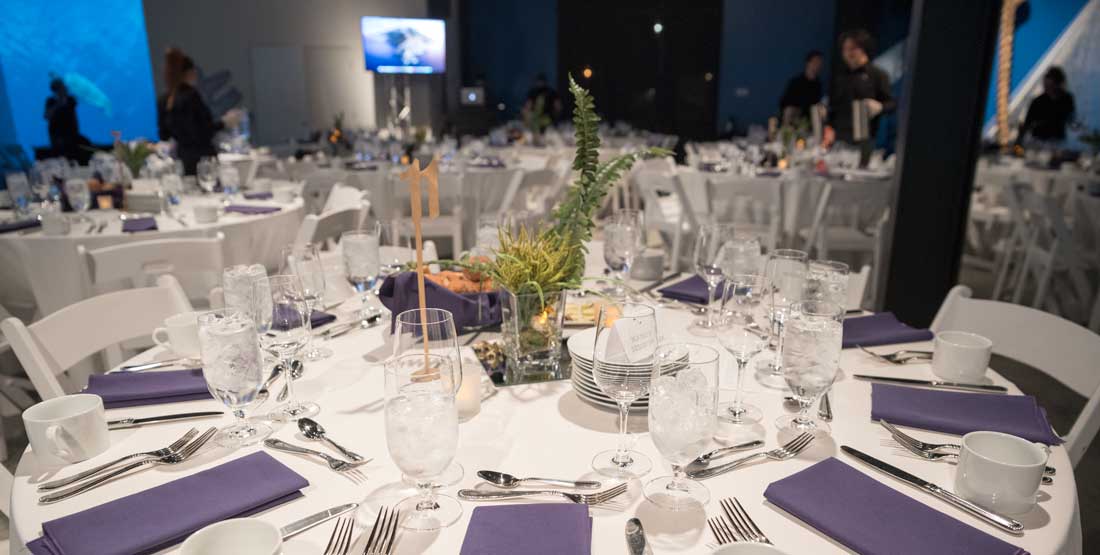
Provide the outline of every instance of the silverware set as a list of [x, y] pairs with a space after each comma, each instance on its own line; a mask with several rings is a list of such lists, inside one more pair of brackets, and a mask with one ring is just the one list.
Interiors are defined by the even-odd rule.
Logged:
[[352, 462], [359, 462], [365, 460], [362, 456], [349, 450], [338, 444], [327, 436], [325, 430], [319, 423], [312, 419], [308, 418], [303, 418], [298, 421], [299, 428], [305, 437], [315, 440], [319, 440], [327, 444], [337, 450]]
[[763, 446], [764, 442], [760, 440], [753, 440], [747, 442], [713, 450], [700, 456], [693, 462], [704, 465], [716, 458], [720, 458], [734, 452], [757, 448]]
[[[91, 478], [95, 473], [90, 474], [86, 471], [75, 480], [71, 478], [62, 485], [67, 485], [85, 479], [89, 479], [71, 488], [47, 494], [39, 498], [39, 503], [48, 504], [64, 500], [95, 488], [115, 478], [128, 473], [133, 470], [144, 469], [162, 465], [175, 465], [185, 462], [197, 453], [217, 432], [217, 428], [211, 427], [195, 439], [181, 446], [179, 440], [163, 450], [137, 454], [128, 456], [93, 470], [106, 472]], [[113, 466], [125, 460], [142, 456], [142, 460], [117, 468]], [[38, 490], [43, 491], [43, 486], [51, 485], [55, 488], [60, 480], [41, 485]], [[53, 488], [44, 488], [48, 490]]]
[[882, 362], [897, 365], [903, 365], [915, 361], [930, 361], [932, 357], [932, 351], [914, 350], [900, 350], [893, 353], [876, 353], [860, 345], [856, 345], [861, 351]]
[[737, 542], [763, 543], [771, 545], [772, 543], [751, 518], [736, 498], [721, 499], [720, 504], [724, 514], [706, 520], [719, 546]]
[[481, 470], [477, 472], [478, 477], [495, 486], [506, 489], [512, 489], [517, 487], [524, 482], [537, 482], [551, 486], [581, 489], [597, 489], [601, 487], [601, 483], [597, 481], [575, 481], [547, 478], [531, 477], [521, 478], [505, 473], [487, 470]]
[[693, 479], [700, 480], [709, 478], [726, 473], [758, 459], [763, 458], [776, 461], [788, 460], [796, 456], [811, 444], [814, 439], [814, 435], [810, 433], [802, 433], [778, 448], [766, 452], [753, 454], [722, 465], [714, 466], [701, 466], [691, 462], [685, 470], [688, 476]]
[[589, 505], [597, 505], [606, 503], [626, 492], [628, 488], [628, 483], [624, 483], [596, 493], [574, 493], [557, 490], [520, 490], [498, 491], [486, 491], [471, 489], [463, 489], [458, 492], [458, 498], [469, 501], [493, 501], [525, 498], [535, 496], [554, 495], [565, 499], [573, 503]]
[[322, 460], [328, 465], [331, 470], [348, 476], [354, 482], [365, 481], [367, 477], [357, 470], [357, 467], [364, 465], [372, 461], [374, 459], [367, 459], [359, 461], [351, 462], [341, 460], [321, 452], [291, 444], [277, 439], [269, 438], [264, 441], [264, 445], [270, 448], [281, 451], [290, 453], [313, 456]]
[[[890, 433], [894, 440], [909, 452], [922, 458], [935, 461], [947, 459], [958, 459], [961, 446], [957, 444], [943, 443], [945, 444], [925, 443], [920, 441], [913, 437], [906, 434], [885, 420], [880, 420], [879, 423]], [[1056, 468], [1048, 466], [1044, 470], [1043, 485], [1049, 485], [1053, 483], [1052, 476], [1056, 475]]]
[[132, 365], [127, 365], [119, 367], [118, 372], [136, 372], [173, 366], [197, 366], [202, 363], [197, 359], [185, 357]]
[[[395, 546], [396, 535], [400, 518], [400, 511], [392, 510], [383, 506], [379, 512], [364, 547], [361, 555], [391, 555]], [[355, 521], [353, 517], [341, 517], [337, 521], [323, 555], [348, 555], [351, 551], [351, 547], [359, 542], [359, 538], [352, 539], [355, 528]]]

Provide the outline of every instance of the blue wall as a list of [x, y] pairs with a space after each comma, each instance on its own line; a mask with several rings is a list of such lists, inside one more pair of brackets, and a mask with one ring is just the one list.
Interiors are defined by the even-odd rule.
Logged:
[[141, 0], [15, 0], [6, 2], [0, 22], [0, 61], [14, 130], [0, 129], [0, 137], [14, 136], [29, 152], [32, 147], [48, 145], [47, 123], [43, 117], [45, 100], [49, 95], [50, 72], [64, 77], [72, 94], [78, 98], [78, 116], [81, 132], [94, 143], [111, 143], [111, 130], [120, 130], [125, 138], [145, 137], [156, 139], [156, 110], [143, 11]]
[[[1029, 0], [1028, 4], [1029, 14], [1025, 22], [1017, 24], [1014, 38], [1013, 61], [1011, 80], [1011, 89], [1015, 88], [1070, 24], [1087, 2], [1087, 0]], [[995, 59], [986, 106], [986, 122], [996, 114], [996, 68], [998, 63]], [[1067, 75], [1070, 86], [1073, 86], [1073, 75]]]
[[[723, 11], [721, 54], [719, 80], [718, 129], [723, 130], [726, 122], [732, 116], [741, 130], [753, 123], [766, 123], [767, 118], [778, 114], [778, 101], [789, 78], [802, 71], [805, 54], [812, 49], [821, 50], [825, 55], [825, 73], [830, 66], [835, 39], [834, 26], [834, 1], [770, 0], [765, 4], [757, 0], [724, 0]], [[748, 96], [736, 96], [738, 88], [748, 88]], [[821, 76], [826, 94], [829, 75]]]
[[494, 103], [504, 102], [506, 106], [505, 114], [511, 117], [517, 116], [535, 76], [539, 73], [545, 73], [551, 86], [557, 85], [557, 0], [551, 0], [471, 0], [463, 3], [462, 8], [466, 13], [468, 26], [464, 31], [465, 54], [464, 81], [472, 84], [479, 74], [485, 74], [488, 100]]

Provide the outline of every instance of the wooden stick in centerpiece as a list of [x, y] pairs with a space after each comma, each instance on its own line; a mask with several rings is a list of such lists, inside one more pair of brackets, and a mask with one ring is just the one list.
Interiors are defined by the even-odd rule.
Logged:
[[429, 353], [427, 313], [425, 290], [422, 232], [421, 228], [422, 214], [422, 199], [420, 182], [423, 177], [428, 181], [428, 217], [433, 219], [439, 216], [438, 180], [438, 169], [437, 160], [433, 157], [432, 161], [424, 170], [420, 169], [419, 160], [414, 157], [408, 169], [400, 174], [400, 178], [409, 184], [410, 190], [411, 213], [415, 236], [415, 250], [419, 308], [422, 328], [425, 361], [424, 368], [425, 380], [431, 380], [433, 374], [438, 376], [440, 370], [429, 368]]

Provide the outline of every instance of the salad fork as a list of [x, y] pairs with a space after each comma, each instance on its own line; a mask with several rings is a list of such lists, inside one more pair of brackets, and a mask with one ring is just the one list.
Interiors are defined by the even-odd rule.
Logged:
[[40, 484], [37, 489], [41, 492], [52, 490], [80, 481], [97, 474], [127, 460], [140, 457], [151, 458], [161, 458], [174, 454], [199, 433], [198, 428], [192, 428], [175, 442], [166, 447], [152, 451], [134, 453], [84, 471], [72, 476], [51, 481]]
[[363, 555], [389, 555], [393, 552], [400, 516], [400, 511], [392, 510], [387, 507], [382, 506], [377, 516], [363, 551]]
[[554, 490], [522, 490], [500, 491], [483, 491], [471, 489], [463, 489], [458, 492], [458, 497], [465, 500], [476, 501], [485, 501], [521, 498], [537, 495], [557, 495], [577, 504], [595, 505], [605, 503], [627, 491], [628, 484], [624, 483], [603, 491], [589, 494], [572, 493]]
[[716, 517], [707, 518], [707, 522], [716, 540], [719, 545], [724, 545], [737, 542], [738, 540], [723, 518], [720, 516]]
[[721, 499], [720, 504], [727, 518], [745, 541], [760, 543], [772, 544], [747, 513], [736, 498]]
[[930, 360], [932, 354], [927, 351], [923, 351], [901, 350], [893, 353], [885, 354], [876, 353], [860, 345], [856, 345], [860, 350], [878, 360], [888, 363], [898, 365], [903, 365], [914, 360]]
[[753, 454], [728, 463], [713, 467], [693, 468], [687, 470], [687, 475], [695, 480], [705, 479], [726, 473], [752, 461], [765, 457], [771, 460], [780, 461], [795, 457], [814, 441], [814, 435], [810, 433], [802, 433], [782, 446], [767, 452]]
[[[951, 453], [937, 452], [938, 450], [947, 449], [961, 451], [961, 446], [954, 444], [942, 444], [924, 443], [904, 433], [884, 420], [880, 420], [880, 424], [890, 432], [892, 436], [900, 445], [913, 454], [928, 460], [938, 461], [946, 458], [959, 459], [959, 453]], [[1056, 475], [1056, 468], [1047, 465], [1044, 470], [1043, 484], [1053, 483], [1050, 477]]]

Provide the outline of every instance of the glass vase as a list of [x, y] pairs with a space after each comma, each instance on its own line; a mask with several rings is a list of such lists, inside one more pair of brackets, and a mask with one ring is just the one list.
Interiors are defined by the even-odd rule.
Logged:
[[519, 381], [538, 381], [558, 378], [561, 352], [561, 341], [566, 293], [562, 291], [540, 295], [536, 293], [515, 294], [507, 290], [501, 290], [502, 336], [508, 373]]

